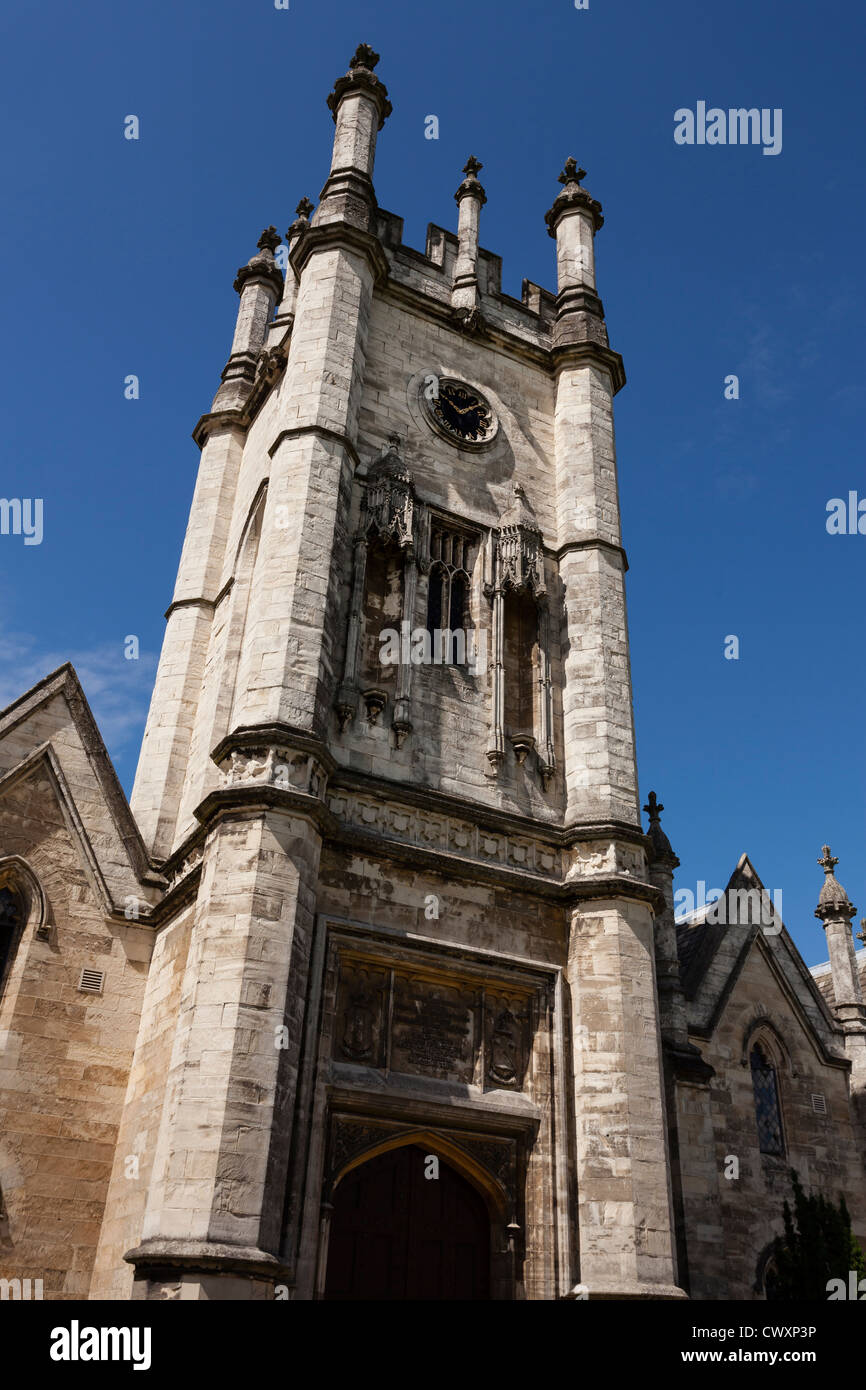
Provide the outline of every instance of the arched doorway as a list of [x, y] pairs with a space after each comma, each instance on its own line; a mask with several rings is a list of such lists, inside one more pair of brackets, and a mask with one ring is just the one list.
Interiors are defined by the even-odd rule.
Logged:
[[486, 1205], [479, 1192], [443, 1159], [439, 1159], [438, 1178], [426, 1178], [428, 1151], [411, 1144], [382, 1153], [349, 1172], [336, 1187], [331, 1218], [325, 1296], [328, 1300], [482, 1300], [490, 1298], [490, 1223]]

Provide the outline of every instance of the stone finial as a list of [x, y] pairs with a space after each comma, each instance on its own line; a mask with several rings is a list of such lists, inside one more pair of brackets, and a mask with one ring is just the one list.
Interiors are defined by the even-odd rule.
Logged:
[[303, 197], [298, 204], [296, 210], [296, 218], [290, 225], [286, 234], [286, 240], [290, 242], [294, 240], [309, 227], [309, 219], [315, 205], [309, 198]]
[[387, 95], [387, 89], [373, 71], [380, 57], [368, 44], [360, 44], [351, 60], [347, 74], [338, 78], [327, 100], [327, 104], [336, 123], [339, 107], [345, 97], [353, 92], [363, 92], [373, 100], [377, 109], [378, 119], [378, 129], [381, 130], [387, 117], [391, 114], [392, 107]]
[[836, 879], [834, 870], [839, 861], [837, 857], [832, 856], [829, 845], [823, 845], [822, 856], [816, 862], [824, 868], [825, 877], [819, 897], [819, 903], [814, 915], [825, 921], [832, 918], [852, 918], [856, 909], [850, 902], [846, 892]]
[[829, 846], [825, 844], [822, 848], [822, 857], [817, 860], [817, 863], [824, 868], [825, 875], [832, 875], [835, 868], [839, 861], [838, 857], [833, 857]]
[[557, 226], [563, 215], [573, 211], [584, 211], [592, 220], [593, 230], [598, 232], [604, 221], [601, 206], [581, 184], [580, 180], [586, 176], [586, 170], [579, 167], [574, 157], [568, 157], [558, 180], [564, 187], [545, 216], [545, 220], [550, 236], [555, 238]]
[[388, 441], [370, 467], [368, 474], [368, 479], [385, 475], [393, 478], [397, 478], [408, 484], [413, 486], [413, 479], [412, 474], [401, 453], [401, 439], [399, 434], [393, 433], [388, 436]]
[[540, 533], [541, 530], [524, 488], [520, 483], [514, 483], [513, 488], [513, 500], [501, 514], [498, 523], [500, 528], [519, 527]]
[[573, 157], [569, 157], [566, 161], [563, 171], [558, 177], [558, 181], [564, 185], [575, 183], [579, 185], [581, 181], [586, 175], [587, 171], [583, 168], [579, 168], [576, 161]]
[[866, 947], [866, 916], [860, 920], [861, 932], [856, 933], [857, 939], [864, 943]]
[[257, 243], [258, 250], [250, 259], [247, 264], [239, 269], [233, 287], [239, 294], [249, 282], [256, 280], [270, 284], [278, 295], [282, 292], [283, 278], [275, 262], [274, 253], [281, 242], [281, 238], [277, 233], [275, 228], [272, 224], [264, 229]]
[[258, 248], [263, 251], [270, 251], [272, 256], [281, 242], [281, 237], [277, 234], [276, 229], [273, 225], [269, 225], [262, 233], [257, 243]]
[[652, 852], [652, 861], [665, 864], [675, 868], [679, 862], [661, 825], [660, 817], [665, 805], [659, 802], [655, 791], [649, 791], [647, 804], [642, 809], [648, 814], [650, 823], [647, 836], [650, 841]]
[[464, 197], [471, 196], [477, 199], [482, 207], [487, 200], [485, 191], [477, 177], [478, 171], [485, 167], [474, 156], [470, 156], [463, 170], [467, 177], [462, 181], [454, 195], [455, 201], [459, 204]]
[[362, 68], [373, 72], [380, 59], [380, 55], [374, 51], [370, 45], [364, 44], [359, 44], [350, 62], [350, 71]]

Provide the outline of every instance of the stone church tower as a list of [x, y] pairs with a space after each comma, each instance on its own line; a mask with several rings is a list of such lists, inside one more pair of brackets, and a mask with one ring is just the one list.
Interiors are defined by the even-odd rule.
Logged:
[[[391, 111], [374, 52], [362, 45], [328, 100], [336, 124], [331, 169], [314, 215], [304, 200], [291, 227], [284, 288], [270, 228], [234, 284], [241, 298], [232, 350], [210, 413], [198, 423], [199, 475], [131, 805], [148, 851], [171, 884], [149, 991], [159, 996], [183, 974], [135, 1266], [154, 1288], [187, 1262], [191, 1279], [286, 1280], [302, 1298], [326, 1288], [328, 1227], [343, 1177], [364, 1155], [405, 1148], [439, 1157], [473, 1183], [491, 1220], [493, 1294], [544, 1298], [567, 1292], [580, 1276], [592, 1293], [670, 1295], [676, 1289], [653, 959], [653, 910], [660, 896], [648, 878], [638, 806], [612, 404], [625, 374], [608, 338], [595, 280], [594, 241], [603, 216], [571, 158], [545, 222], [557, 249], [558, 295], [525, 281], [521, 302], [500, 291], [500, 259], [480, 248], [481, 164], [470, 158], [457, 191], [458, 235], [431, 226], [424, 256], [401, 244], [401, 219], [378, 208], [372, 178], [377, 137]], [[382, 632], [400, 635], [396, 662], [382, 661]], [[146, 1118], [129, 1112], [130, 1145]]]
[[[283, 247], [271, 226], [234, 282], [240, 299], [232, 347], [212, 407], [193, 432], [202, 457], [129, 813], [72, 670], [64, 667], [0, 716], [0, 788], [10, 809], [0, 866], [24, 922], [3, 1008], [55, 981], [71, 1028], [60, 1110], [34, 1099], [44, 1141], [21, 1143], [0, 1173], [13, 1225], [25, 1230], [31, 1208], [14, 1200], [51, 1154], [70, 1177], [62, 1212], [90, 1185], [89, 1230], [40, 1247], [57, 1274], [54, 1297], [683, 1298], [689, 1227], [711, 1243], [691, 1274], [708, 1297], [725, 1221], [711, 1136], [719, 1109], [709, 1033], [690, 1015], [672, 906], [674, 856], [651, 796], [649, 835], [640, 824], [612, 403], [626, 378], [608, 337], [594, 270], [602, 211], [569, 158], [545, 223], [556, 248], [557, 294], [524, 280], [520, 301], [502, 292], [500, 258], [480, 246], [481, 165], [470, 157], [457, 191], [457, 233], [430, 225], [424, 254], [402, 244], [402, 219], [379, 208], [372, 183], [377, 138], [392, 110], [373, 50], [362, 44], [327, 100], [335, 123], [332, 164], [316, 209], [304, 198]], [[823, 1032], [839, 1108], [848, 1105], [840, 1028], [800, 962], [799, 986]], [[23, 1050], [9, 1062], [19, 1090], [46, 1091], [22, 1024]], [[748, 1296], [752, 1251], [727, 1295]], [[832, 1174], [855, 1171], [851, 1139]], [[61, 1263], [72, 1241], [75, 1277]]]

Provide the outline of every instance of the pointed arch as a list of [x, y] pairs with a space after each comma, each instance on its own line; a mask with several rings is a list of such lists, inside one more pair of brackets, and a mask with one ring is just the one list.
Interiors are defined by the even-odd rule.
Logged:
[[749, 1063], [749, 1058], [752, 1046], [755, 1041], [762, 1042], [771, 1055], [772, 1059], [778, 1070], [783, 1071], [792, 1078], [797, 1075], [790, 1048], [780, 1028], [768, 1014], [761, 1010], [752, 1020], [744, 1032], [741, 1056], [741, 1066], [746, 1067]]
[[0, 857], [0, 994], [2, 994], [25, 931], [30, 926], [36, 934], [48, 929], [48, 908], [46, 895], [38, 877], [26, 860], [16, 855]]
[[336, 1173], [331, 1182], [331, 1196], [339, 1184], [350, 1172], [376, 1157], [395, 1149], [408, 1146], [424, 1148], [449, 1164], [476, 1189], [485, 1201], [492, 1219], [499, 1222], [508, 1220], [509, 1198], [502, 1184], [472, 1155], [448, 1137], [432, 1129], [421, 1128], [405, 1131], [387, 1138], [354, 1156]]

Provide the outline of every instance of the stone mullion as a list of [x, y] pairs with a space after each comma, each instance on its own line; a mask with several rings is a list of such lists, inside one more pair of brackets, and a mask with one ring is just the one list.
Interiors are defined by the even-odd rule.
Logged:
[[442, 583], [440, 629], [443, 635], [442, 640], [444, 644], [444, 633], [449, 633], [448, 645], [447, 650], [443, 647], [443, 664], [451, 664], [451, 657], [453, 653], [453, 646], [450, 636], [451, 590], [451, 584], [452, 572], [449, 564], [445, 562], [442, 569]]

